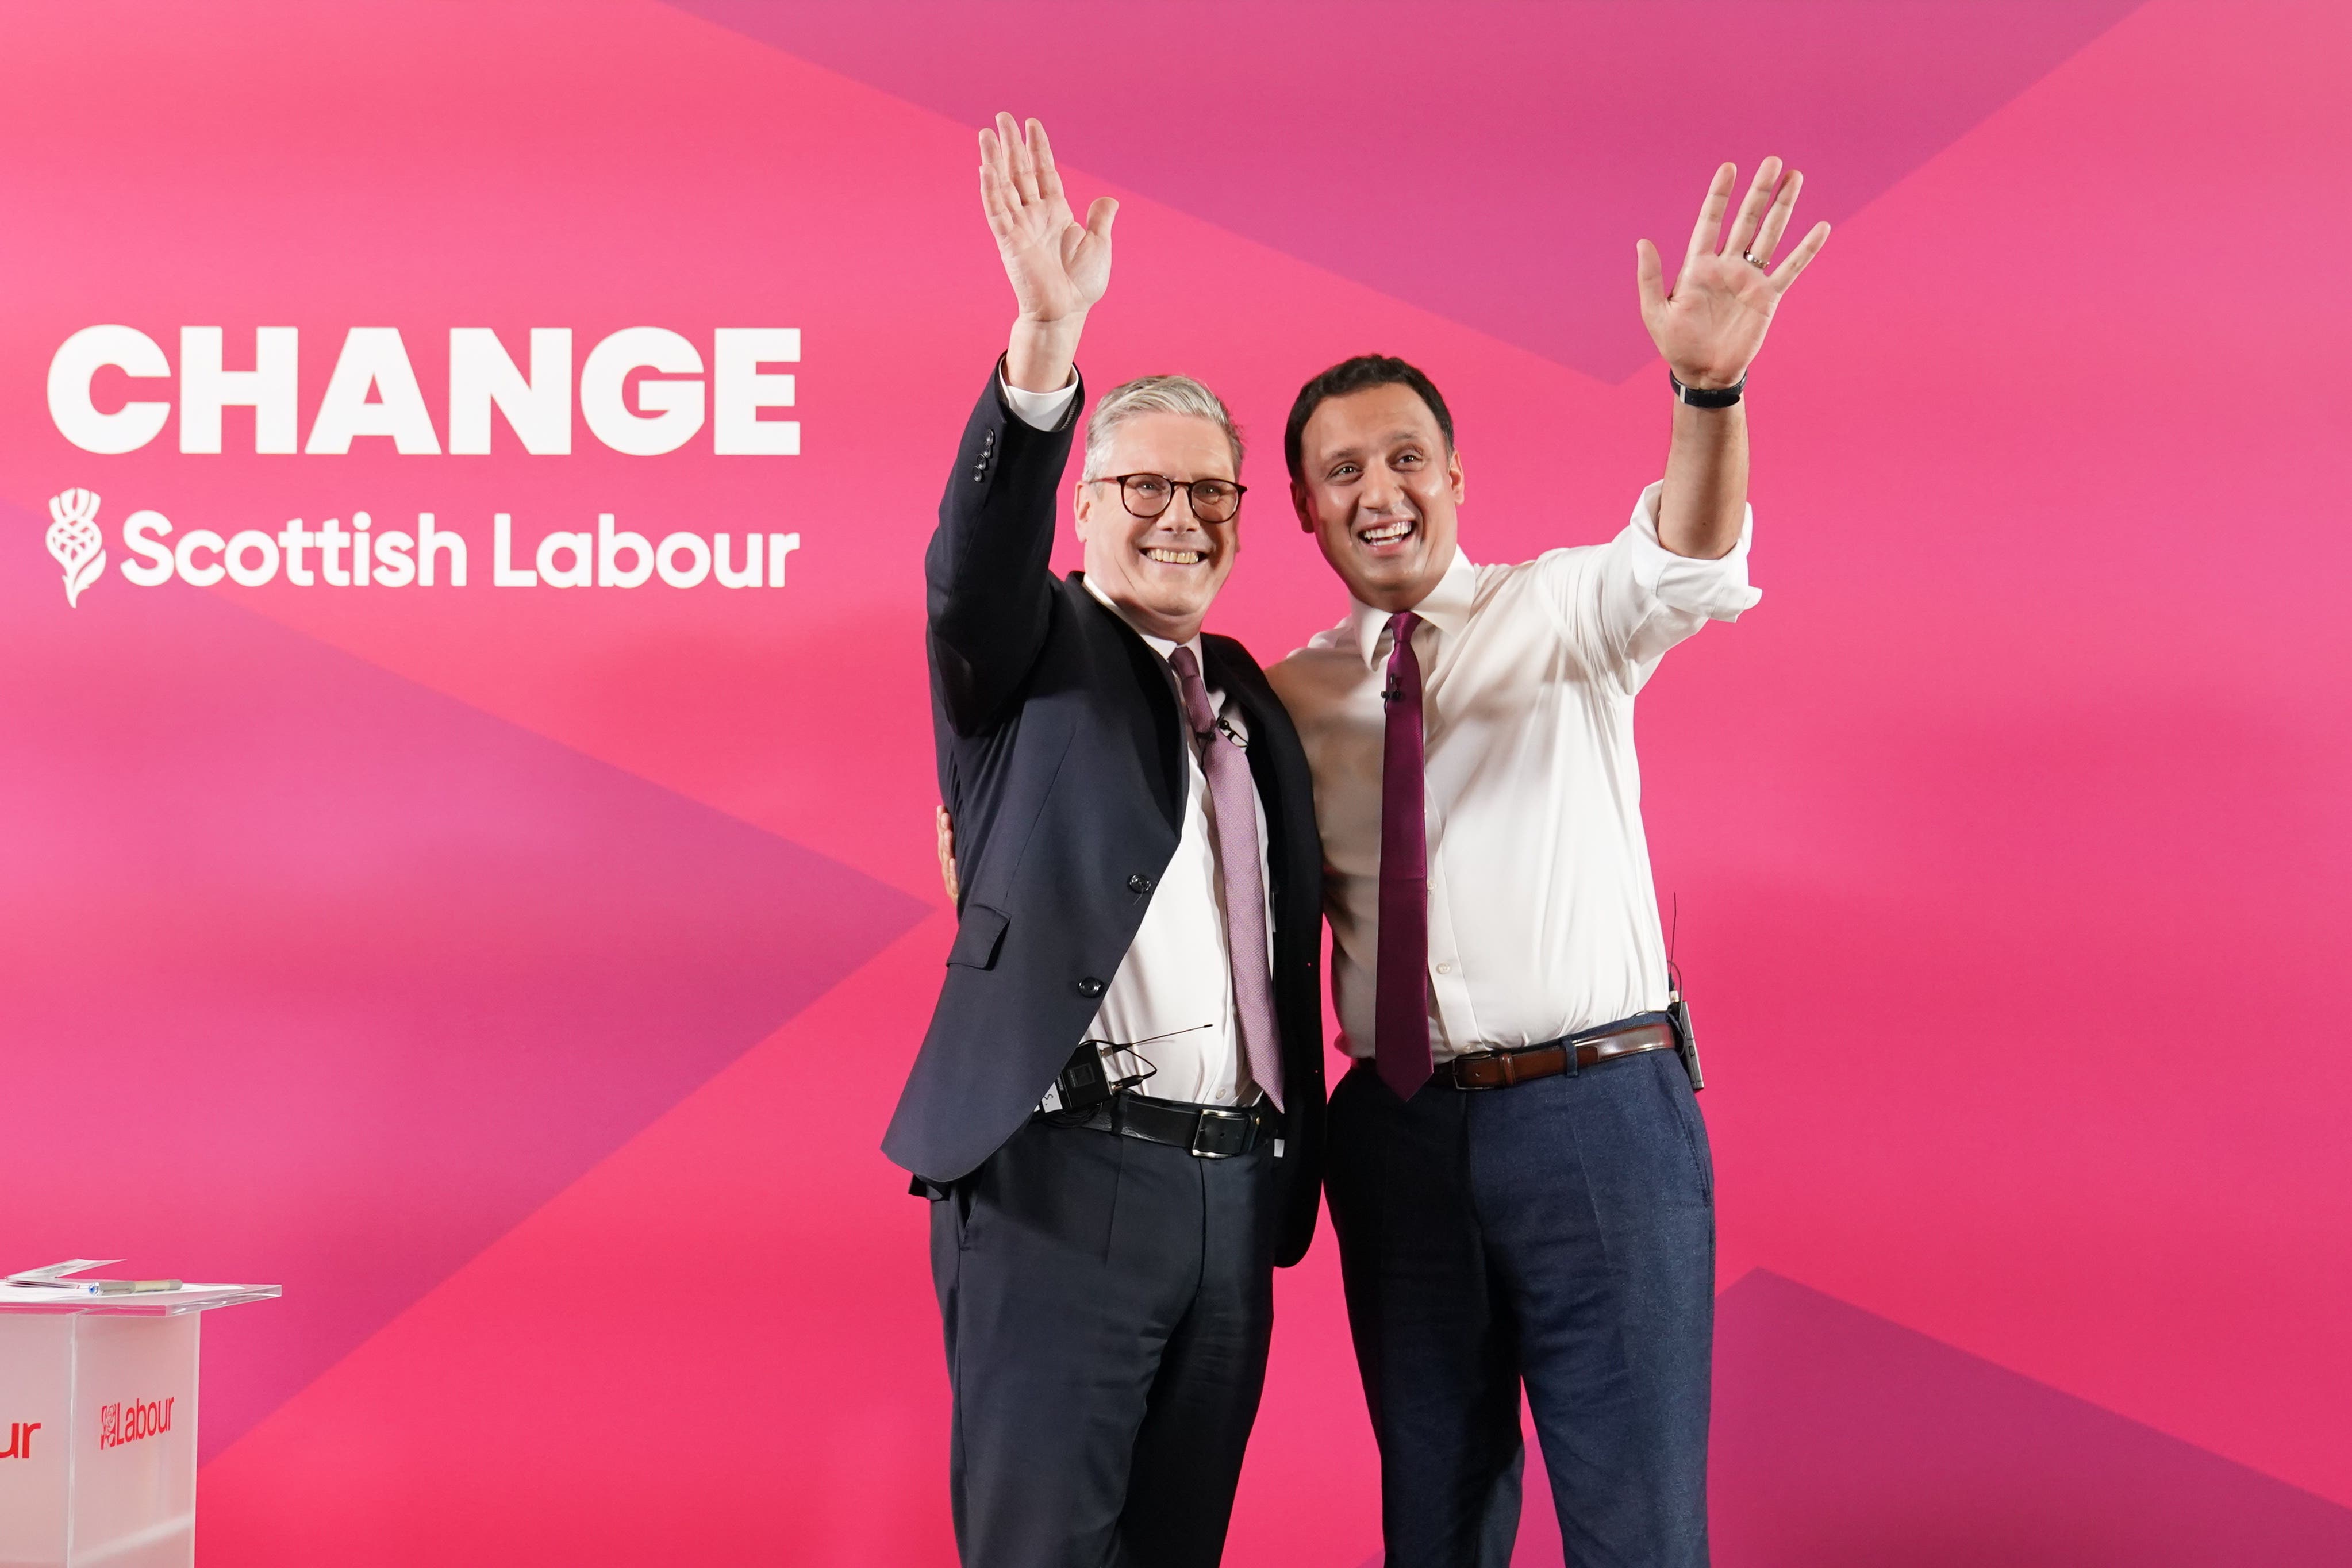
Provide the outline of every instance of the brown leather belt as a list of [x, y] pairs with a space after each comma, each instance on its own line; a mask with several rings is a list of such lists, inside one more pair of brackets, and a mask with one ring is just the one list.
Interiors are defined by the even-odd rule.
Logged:
[[1500, 1089], [1567, 1072], [1571, 1049], [1579, 1070], [1621, 1057], [1676, 1047], [1675, 1033], [1671, 1024], [1655, 1023], [1634, 1026], [1606, 1034], [1559, 1041], [1507, 1051], [1477, 1053], [1456, 1057], [1437, 1071], [1458, 1090]]

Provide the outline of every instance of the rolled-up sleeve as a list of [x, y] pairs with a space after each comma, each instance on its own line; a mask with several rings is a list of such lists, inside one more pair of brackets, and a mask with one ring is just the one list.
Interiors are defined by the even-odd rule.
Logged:
[[1666, 549], [1659, 539], [1657, 511], [1662, 485], [1654, 482], [1643, 490], [1620, 539], [1630, 555], [1634, 585], [1643, 594], [1666, 607], [1716, 620], [1732, 621], [1760, 600], [1761, 593], [1748, 583], [1748, 563], [1753, 521], [1752, 507], [1744, 508], [1739, 535], [1734, 548], [1719, 559], [1706, 560], [1683, 556]]
[[1568, 575], [1563, 608], [1586, 658], [1595, 668], [1611, 672], [1628, 691], [1640, 689], [1664, 652], [1713, 620], [1732, 621], [1760, 600], [1762, 595], [1748, 581], [1752, 512], [1744, 516], [1737, 544], [1722, 558], [1704, 561], [1676, 554], [1659, 542], [1657, 510], [1661, 484], [1653, 483], [1643, 491], [1624, 529], [1605, 546], [1557, 552]]

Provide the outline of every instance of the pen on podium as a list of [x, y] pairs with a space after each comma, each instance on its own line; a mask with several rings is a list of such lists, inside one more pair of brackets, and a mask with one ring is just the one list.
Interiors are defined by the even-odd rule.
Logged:
[[183, 1288], [183, 1281], [175, 1279], [142, 1280], [118, 1279], [79, 1280], [50, 1279], [16, 1279], [6, 1282], [14, 1287], [59, 1289], [85, 1295], [108, 1295], [174, 1291]]

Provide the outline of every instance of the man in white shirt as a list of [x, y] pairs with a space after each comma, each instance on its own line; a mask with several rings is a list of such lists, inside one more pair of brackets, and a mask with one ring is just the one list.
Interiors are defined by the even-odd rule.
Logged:
[[1513, 565], [1475, 566], [1455, 542], [1464, 473], [1444, 400], [1419, 370], [1381, 355], [1347, 361], [1307, 384], [1292, 410], [1285, 439], [1297, 512], [1351, 594], [1349, 617], [1268, 672], [1302, 736], [1315, 776], [1342, 1047], [1358, 1064], [1332, 1094], [1327, 1180], [1360, 1370], [1382, 1458], [1383, 1526], [1389, 1568], [1505, 1563], [1518, 1521], [1519, 1386], [1526, 1384], [1570, 1561], [1582, 1564], [1703, 1565], [1714, 1249], [1712, 1167], [1676, 1022], [1641, 818], [1633, 700], [1673, 644], [1750, 606], [1744, 382], [1781, 294], [1827, 238], [1821, 224], [1773, 266], [1801, 180], [1768, 158], [1718, 247], [1737, 172], [1717, 170], [1671, 295], [1650, 242], [1637, 246], [1637, 287], [1675, 398], [1670, 458], [1617, 538]]

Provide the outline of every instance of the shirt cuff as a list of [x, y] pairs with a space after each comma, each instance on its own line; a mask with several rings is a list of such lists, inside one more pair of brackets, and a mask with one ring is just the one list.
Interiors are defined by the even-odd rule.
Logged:
[[1037, 393], [1013, 387], [1005, 381], [1001, 363], [998, 378], [1000, 392], [1009, 407], [1024, 424], [1040, 430], [1052, 430], [1060, 425], [1077, 392], [1078, 380], [1074, 367], [1069, 384], [1055, 392]]
[[1738, 538], [1732, 551], [1713, 561], [1683, 556], [1665, 548], [1659, 541], [1657, 510], [1662, 483], [1653, 483], [1642, 492], [1624, 533], [1632, 552], [1635, 581], [1642, 590], [1668, 607], [1728, 623], [1761, 600], [1761, 592], [1748, 584], [1748, 565], [1752, 527], [1752, 507], [1745, 508]]

